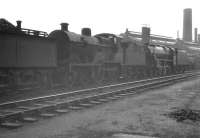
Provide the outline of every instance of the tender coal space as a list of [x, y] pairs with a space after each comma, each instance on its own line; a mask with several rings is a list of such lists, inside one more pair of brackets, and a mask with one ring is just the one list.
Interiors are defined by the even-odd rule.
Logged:
[[178, 109], [174, 111], [173, 111], [168, 114], [164, 114], [167, 116], [174, 119], [178, 122], [183, 122], [185, 120], [190, 120], [194, 122], [199, 121], [200, 121], [200, 110], [184, 109]]

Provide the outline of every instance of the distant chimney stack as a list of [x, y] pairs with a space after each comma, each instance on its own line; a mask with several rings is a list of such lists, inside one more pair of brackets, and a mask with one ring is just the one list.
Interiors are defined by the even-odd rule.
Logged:
[[186, 9], [184, 9], [183, 24], [183, 40], [186, 41], [192, 42], [192, 9], [188, 8]]
[[70, 24], [66, 23], [61, 23], [61, 30], [64, 31], [68, 31], [68, 25]]
[[198, 33], [198, 29], [196, 27], [194, 30], [194, 40], [196, 44], [198, 41], [198, 35], [197, 37]]
[[16, 21], [17, 23], [17, 27], [20, 31], [21, 29], [21, 25], [22, 21], [18, 20]]

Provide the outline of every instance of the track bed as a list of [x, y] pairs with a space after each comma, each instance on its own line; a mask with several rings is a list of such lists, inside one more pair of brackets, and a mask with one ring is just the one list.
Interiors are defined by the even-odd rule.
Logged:
[[[198, 126], [198, 122], [194, 123], [189, 121], [186, 121], [181, 123], [177, 123], [176, 120], [167, 117], [163, 115], [172, 111], [178, 107], [182, 107], [184, 105], [189, 101], [188, 97], [195, 94], [193, 90], [198, 90], [200, 87], [200, 80], [198, 79], [193, 80], [187, 81], [163, 88], [156, 90], [155, 89], [136, 96], [127, 97], [124, 99], [101, 105], [85, 110], [80, 110], [76, 112], [71, 112], [66, 115], [57, 117], [53, 119], [49, 119], [40, 121], [36, 123], [32, 123], [13, 131], [14, 130], [1, 129], [2, 134], [1, 132], [0, 136], [7, 138], [18, 137], [24, 138], [26, 137], [33, 138], [38, 137], [43, 138], [47, 137], [54, 138], [77, 137], [79, 138], [86, 137], [90, 137], [99, 138], [103, 137], [110, 138], [114, 137], [112, 135], [120, 133], [133, 134], [153, 136], [157, 136], [165, 138], [170, 138], [173, 136], [182, 137], [188, 135], [187, 137], [197, 135]], [[199, 109], [198, 98], [195, 100], [197, 103], [193, 102], [192, 107], [197, 106]]]

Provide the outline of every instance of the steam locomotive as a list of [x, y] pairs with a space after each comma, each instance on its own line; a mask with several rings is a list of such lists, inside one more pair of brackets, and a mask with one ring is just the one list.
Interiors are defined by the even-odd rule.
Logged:
[[21, 21], [17, 21], [17, 26], [13, 25], [4, 19], [0, 19], [0, 87], [8, 87], [14, 89], [24, 87], [45, 87], [49, 88], [57, 86], [73, 87], [86, 86], [93, 84], [101, 84], [106, 83], [141, 79], [142, 78], [160, 76], [183, 72], [187, 70], [194, 69], [194, 61], [187, 57], [187, 52], [173, 47], [159, 44], [154, 44], [150, 42], [150, 28], [146, 27], [143, 27], [142, 32], [142, 37], [140, 40], [135, 39], [128, 30], [124, 33], [118, 35], [107, 33], [98, 34], [94, 36], [91, 35], [91, 28], [83, 28], [81, 35], [69, 31], [67, 23], [61, 23], [61, 29], [52, 31], [49, 35], [45, 32], [34, 30], [21, 28]]

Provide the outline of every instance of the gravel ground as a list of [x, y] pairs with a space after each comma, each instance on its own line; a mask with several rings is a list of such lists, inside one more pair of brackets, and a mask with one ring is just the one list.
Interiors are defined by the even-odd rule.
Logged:
[[14, 130], [0, 129], [0, 138], [68, 138], [114, 138], [114, 134], [122, 133], [131, 134], [143, 135], [164, 138], [196, 138], [200, 137], [200, 123], [187, 120], [181, 123], [164, 115], [178, 108], [190, 108], [199, 110], [200, 104], [200, 97], [199, 93], [200, 89], [200, 79], [196, 79], [190, 81], [184, 82], [156, 90], [153, 90], [136, 95], [131, 97], [97, 106], [89, 109], [70, 113], [64, 115], [60, 115], [54, 118], [41, 120], [38, 122], [30, 124], [27, 124], [23, 127]]

